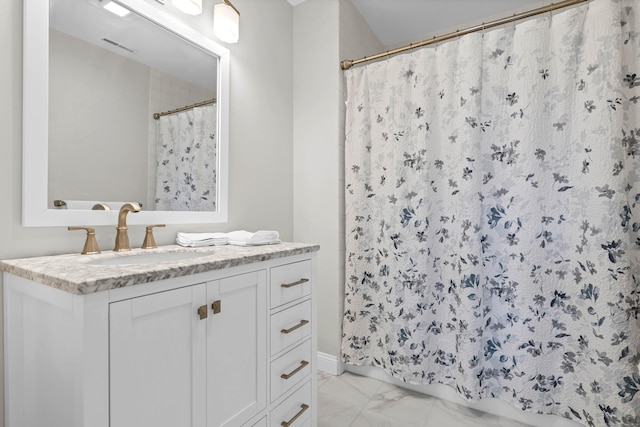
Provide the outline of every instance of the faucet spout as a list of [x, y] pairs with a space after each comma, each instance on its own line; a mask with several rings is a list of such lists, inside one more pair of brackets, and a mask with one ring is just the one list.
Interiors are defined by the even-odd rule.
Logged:
[[121, 206], [118, 216], [118, 219], [116, 239], [115, 244], [114, 251], [127, 251], [131, 250], [128, 234], [128, 228], [126, 222], [127, 213], [131, 212], [135, 213], [140, 211], [142, 209], [138, 203], [126, 203]]

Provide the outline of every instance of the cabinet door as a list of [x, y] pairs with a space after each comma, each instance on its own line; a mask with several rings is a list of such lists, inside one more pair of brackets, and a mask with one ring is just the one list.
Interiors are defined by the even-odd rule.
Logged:
[[142, 426], [167, 427], [206, 427], [206, 320], [199, 319], [198, 308], [206, 302], [206, 286], [202, 284], [159, 293], [110, 304], [110, 427], [138, 427]]
[[266, 407], [266, 375], [267, 362], [266, 339], [267, 334], [266, 295], [266, 271], [258, 271], [227, 278], [207, 284], [207, 297], [210, 304], [219, 300], [219, 312], [209, 317], [207, 328], [207, 371], [208, 381], [207, 414], [209, 427], [225, 427], [240, 426]]

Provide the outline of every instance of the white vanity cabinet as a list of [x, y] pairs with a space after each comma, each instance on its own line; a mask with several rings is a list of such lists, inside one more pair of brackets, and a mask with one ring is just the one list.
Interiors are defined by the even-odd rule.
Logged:
[[240, 427], [299, 427], [316, 425], [315, 307], [314, 302], [315, 252], [292, 254], [239, 265], [79, 295], [38, 283], [3, 269], [5, 321], [5, 424], [11, 427]]
[[266, 276], [265, 269], [204, 283], [111, 303], [109, 309], [110, 427], [122, 427], [148, 425], [156, 427], [195, 426], [229, 427], [242, 425], [266, 407]]

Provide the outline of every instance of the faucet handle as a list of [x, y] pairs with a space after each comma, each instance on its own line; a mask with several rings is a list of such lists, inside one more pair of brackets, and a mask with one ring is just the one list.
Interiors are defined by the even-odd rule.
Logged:
[[96, 254], [101, 253], [97, 243], [95, 235], [95, 229], [90, 227], [75, 227], [69, 226], [67, 229], [71, 231], [76, 230], [86, 230], [87, 233], [85, 243], [81, 254], [85, 255], [86, 254]]
[[146, 226], [146, 232], [145, 237], [143, 243], [141, 247], [143, 249], [152, 249], [157, 248], [157, 246], [153, 235], [153, 231], [152, 231], [154, 227], [164, 227], [167, 225], [163, 224], [156, 224], [152, 225]]

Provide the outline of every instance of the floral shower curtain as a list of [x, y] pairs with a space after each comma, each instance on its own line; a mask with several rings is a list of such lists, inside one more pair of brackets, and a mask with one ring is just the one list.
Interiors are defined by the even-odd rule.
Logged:
[[595, 0], [591, 3], [496, 30], [471, 34], [432, 48], [425, 48], [347, 71], [346, 210], [346, 282], [342, 358], [348, 364], [378, 366], [404, 382], [422, 384], [440, 383], [450, 385], [465, 399], [498, 398], [526, 411], [561, 415], [588, 426], [640, 426], [640, 296], [640, 3], [636, 0]]
[[158, 140], [157, 151], [156, 210], [187, 211], [216, 211], [216, 175], [217, 155], [216, 122], [216, 104], [210, 104], [178, 113], [160, 117], [158, 121]]

